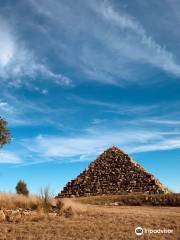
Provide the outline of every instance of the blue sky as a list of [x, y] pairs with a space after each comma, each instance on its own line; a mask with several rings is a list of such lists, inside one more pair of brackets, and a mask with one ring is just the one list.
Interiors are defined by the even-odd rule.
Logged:
[[18, 179], [25, 179], [31, 192], [38, 193], [41, 187], [49, 185], [53, 193], [57, 194], [67, 182], [78, 174], [106, 148], [115, 145], [126, 151], [148, 170], [154, 174], [173, 191], [180, 191], [180, 94], [180, 29], [180, 5], [179, 1], [162, 0], [143, 1], [137, 0], [131, 1], [77, 0], [75, 4], [74, 0], [17, 0], [11, 1], [0, 1], [0, 115], [8, 120], [13, 139], [11, 143], [0, 151], [0, 191], [13, 191]]

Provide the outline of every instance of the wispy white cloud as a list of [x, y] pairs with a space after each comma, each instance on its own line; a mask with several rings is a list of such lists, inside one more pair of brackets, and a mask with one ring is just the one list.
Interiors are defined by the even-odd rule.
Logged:
[[17, 36], [17, 34], [14, 29], [12, 30], [8, 22], [0, 18], [0, 29], [1, 27], [0, 36], [0, 46], [1, 50], [0, 55], [0, 81], [12, 86], [18, 87], [23, 85], [27, 86], [31, 84], [37, 77], [41, 77], [44, 79], [50, 80], [55, 83], [59, 85], [71, 85], [71, 79], [64, 75], [60, 73], [56, 73], [51, 70], [44, 62], [39, 59], [33, 51], [27, 48], [25, 42]]
[[107, 121], [104, 119], [96, 119], [92, 122], [90, 127], [82, 129], [78, 132], [72, 129], [71, 134], [61, 135], [57, 134], [57, 135], [50, 134], [44, 135], [39, 135], [35, 137], [20, 139], [13, 141], [12, 144], [23, 160], [22, 164], [36, 164], [53, 161], [64, 162], [71, 162], [92, 160], [104, 150], [114, 145], [119, 147], [130, 154], [153, 151], [162, 151], [167, 150], [180, 149], [180, 142], [179, 129], [176, 125], [173, 128], [171, 122], [164, 124], [160, 130], [157, 126], [157, 123], [152, 122], [152, 123], [146, 121], [140, 118], [135, 120], [128, 119], [117, 121], [118, 120]]
[[[36, 126], [44, 124], [52, 124], [50, 118], [49, 120], [46, 116], [46, 120], [43, 119], [38, 116], [46, 115], [48, 115], [49, 111], [53, 111], [50, 109], [44, 104], [37, 104], [26, 99], [19, 98], [18, 96], [14, 96], [6, 92], [4, 97], [0, 98], [0, 116], [4, 118], [8, 121], [8, 124], [10, 127], [15, 126]], [[45, 92], [41, 93], [43, 94], [47, 94], [47, 93], [44, 89]], [[35, 113], [35, 118], [34, 116]]]
[[156, 151], [170, 150], [175, 149], [180, 149], [180, 136], [179, 138], [167, 139], [166, 141], [166, 139], [162, 141], [152, 144], [142, 146], [134, 147], [133, 151], [134, 153], [139, 152], [137, 153], [141, 152]]
[[71, 137], [69, 136], [65, 137], [55, 136], [46, 136], [40, 135], [33, 139], [25, 141], [25, 144], [28, 149], [33, 152], [46, 161], [48, 159], [53, 159], [57, 161], [78, 161], [91, 160], [96, 156], [109, 147], [115, 145], [126, 151], [131, 154], [139, 152], [154, 151], [172, 149], [180, 148], [180, 138], [176, 137], [174, 141], [170, 132], [165, 134], [159, 131], [137, 130], [133, 130], [135, 129], [105, 131], [95, 129], [97, 131], [92, 131], [83, 135]]
[[180, 125], [180, 121], [178, 120], [171, 119], [167, 119], [161, 118], [155, 119], [151, 118], [153, 119], [144, 119], [143, 121], [156, 124], [171, 125], [176, 125], [176, 126]]
[[8, 28], [7, 24], [1, 19], [0, 20], [1, 27], [0, 42], [0, 50], [1, 48], [0, 55], [0, 66], [3, 67], [7, 65], [12, 58], [14, 54], [15, 44], [13, 40], [12, 39], [12, 34]]
[[12, 126], [17, 125], [15, 126], [20, 125], [24, 125], [28, 124], [27, 120], [25, 120], [19, 107], [17, 110], [15, 107], [11, 105], [6, 101], [4, 101], [0, 99], [0, 116], [8, 120], [9, 124]]
[[[148, 73], [151, 74], [154, 68], [159, 69], [175, 76], [180, 76], [180, 64], [175, 52], [168, 50], [164, 44], [157, 42], [140, 22], [128, 12], [121, 8], [121, 4], [115, 9], [112, 1], [77, 1], [75, 6], [73, 1], [54, 1], [53, 6], [49, 0], [41, 1], [30, 0], [32, 5], [37, 14], [44, 17], [47, 21], [47, 25], [41, 26], [41, 31], [48, 40], [51, 50], [55, 47], [59, 54], [56, 60], [60, 59], [71, 69], [77, 74], [89, 79], [99, 81], [104, 83], [123, 84], [130, 82], [142, 83], [146, 80]], [[80, 15], [78, 9], [83, 9]], [[52, 32], [54, 33], [52, 38]]]
[[[125, 115], [142, 114], [152, 114], [158, 110], [158, 112], [160, 108], [162, 110], [169, 105], [168, 103], [164, 103], [148, 104], [136, 104], [130, 103], [123, 101], [119, 103], [115, 102], [101, 101], [102, 100], [84, 98], [77, 96], [71, 96], [72, 99], [78, 103], [85, 105], [90, 105], [98, 107], [107, 112], [109, 112], [117, 114]], [[171, 107], [172, 109], [172, 105], [171, 103]]]
[[[32, 139], [27, 139], [23, 140], [23, 145], [26, 149], [28, 151], [38, 156], [37, 159], [42, 159], [42, 161], [78, 161], [91, 160], [107, 148], [115, 145], [121, 148], [131, 154], [135, 153], [153, 151], [160, 151], [180, 148], [179, 125], [177, 118], [167, 118], [167, 116], [155, 117], [158, 113], [160, 108], [163, 112], [163, 107], [167, 107], [166, 103], [156, 105], [151, 108], [138, 106], [134, 105], [130, 106], [126, 112], [129, 116], [136, 115], [136, 118], [131, 118], [119, 119], [115, 117], [111, 119], [101, 118], [94, 118], [94, 120], [90, 121], [85, 128], [83, 128], [78, 132], [73, 129], [71, 130], [71, 134], [59, 136], [60, 135], [39, 135]], [[120, 106], [112, 103], [90, 100], [86, 99], [86, 104], [94, 105], [116, 110]], [[83, 104], [84, 99], [75, 99]], [[151, 112], [148, 117], [147, 112]], [[161, 124], [161, 128], [159, 128], [159, 124]], [[139, 115], [136, 114], [139, 110]], [[125, 108], [121, 106], [123, 110]]]
[[22, 163], [22, 161], [20, 157], [15, 153], [8, 151], [1, 150], [0, 153], [0, 163], [3, 163], [16, 164]]
[[[180, 66], [177, 62], [175, 56], [153, 40], [153, 38], [146, 33], [146, 31], [136, 19], [125, 13], [119, 12], [115, 10], [109, 1], [102, 1], [99, 5], [95, 4], [93, 6], [97, 13], [101, 14], [103, 18], [111, 24], [114, 25], [121, 30], [125, 30], [129, 31], [129, 38], [134, 41], [134, 45], [130, 46], [128, 42], [128, 50], [126, 53], [129, 59], [142, 62], [149, 63], [166, 71], [179, 76], [180, 74]], [[118, 43], [113, 46], [120, 51]], [[140, 42], [137, 45], [137, 39]]]

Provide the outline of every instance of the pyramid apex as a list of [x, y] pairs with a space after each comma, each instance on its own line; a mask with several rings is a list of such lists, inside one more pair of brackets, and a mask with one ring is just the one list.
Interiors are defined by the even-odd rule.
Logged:
[[120, 152], [125, 154], [125, 152], [123, 150], [116, 146], [113, 146], [109, 148], [105, 151], [112, 152], [110, 151], [115, 151]]
[[119, 149], [117, 146], [113, 145], [113, 146], [108, 149]]

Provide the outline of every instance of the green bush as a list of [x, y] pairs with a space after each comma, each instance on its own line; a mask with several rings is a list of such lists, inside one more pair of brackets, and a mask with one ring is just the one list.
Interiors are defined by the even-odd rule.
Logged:
[[21, 194], [27, 196], [29, 195], [29, 191], [28, 191], [26, 183], [24, 181], [20, 180], [17, 184], [16, 189], [17, 194]]
[[4, 119], [0, 117], [0, 147], [1, 147], [5, 144], [9, 143], [11, 139], [10, 133], [8, 129], [7, 128], [7, 123]]
[[52, 207], [51, 206], [51, 195], [49, 189], [49, 187], [47, 186], [43, 188], [41, 188], [40, 198], [41, 198], [42, 205], [44, 212], [48, 212], [50, 211]]

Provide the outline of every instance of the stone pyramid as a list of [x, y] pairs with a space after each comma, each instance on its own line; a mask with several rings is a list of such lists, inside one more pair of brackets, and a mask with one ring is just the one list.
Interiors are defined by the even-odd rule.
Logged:
[[111, 194], [120, 194], [133, 192], [154, 193], [164, 193], [168, 192], [167, 188], [160, 183], [154, 176], [146, 171], [137, 163], [130, 157], [117, 147], [113, 147], [108, 149], [104, 152], [94, 161], [75, 179], [69, 182], [64, 188], [58, 196], [59, 197], [73, 197], [94, 195]]

